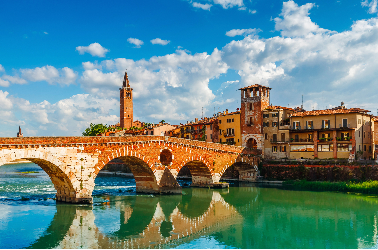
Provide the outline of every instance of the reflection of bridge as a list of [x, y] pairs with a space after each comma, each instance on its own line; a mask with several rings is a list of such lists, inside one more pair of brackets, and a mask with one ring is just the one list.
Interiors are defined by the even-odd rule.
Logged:
[[[232, 225], [236, 226], [236, 230], [227, 234], [236, 237], [241, 236], [242, 224], [242, 217], [233, 206], [224, 201], [220, 193], [203, 189], [188, 190], [188, 194], [181, 196], [162, 197], [163, 199], [157, 197], [137, 196], [129, 200], [113, 204], [120, 210], [119, 229], [115, 232], [108, 233], [101, 231], [101, 225], [95, 224], [96, 211], [87, 208], [61, 205], [57, 207], [58, 211], [49, 227], [43, 236], [34, 243], [30, 248], [104, 248], [151, 248], [162, 247], [169, 243], [170, 247], [192, 240], [205, 234], [222, 231]], [[197, 209], [193, 209], [198, 203], [200, 199], [202, 207]]]
[[256, 176], [256, 166], [260, 158], [251, 156], [251, 152], [247, 148], [211, 143], [159, 136], [133, 136], [131, 137], [46, 137], [0, 138], [0, 165], [19, 159], [27, 159], [39, 165], [50, 177], [57, 191], [57, 200], [69, 202], [92, 202], [92, 192], [95, 184], [94, 180], [101, 169], [110, 161], [117, 158], [125, 162], [134, 161], [130, 168], [136, 181], [137, 192], [160, 193], [176, 193], [181, 192], [181, 188], [175, 179], [183, 166], [188, 166], [191, 172], [193, 186], [200, 186], [218, 182], [228, 167], [237, 162], [241, 180], [254, 180]]

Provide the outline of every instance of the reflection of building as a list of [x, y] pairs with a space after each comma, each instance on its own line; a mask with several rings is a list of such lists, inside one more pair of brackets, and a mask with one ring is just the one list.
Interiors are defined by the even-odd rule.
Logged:
[[269, 106], [270, 94], [270, 90], [271, 88], [256, 84], [247, 87], [241, 88], [241, 110], [240, 119], [241, 133], [242, 145], [251, 148], [263, 150], [263, 134], [262, 113], [265, 108]]
[[240, 125], [240, 111], [232, 112], [229, 113], [227, 109], [226, 108], [226, 111], [218, 117], [219, 131], [219, 142], [222, 143], [233, 144], [231, 145], [241, 146], [242, 144], [241, 140]]

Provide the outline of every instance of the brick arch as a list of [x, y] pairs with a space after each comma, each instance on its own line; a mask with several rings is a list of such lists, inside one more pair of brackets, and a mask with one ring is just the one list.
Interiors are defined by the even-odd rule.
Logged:
[[13, 150], [6, 154], [1, 155], [0, 162], [0, 166], [13, 161], [23, 159], [30, 161], [36, 164], [40, 167], [47, 173], [55, 188], [57, 192], [56, 195], [56, 199], [59, 201], [63, 201], [76, 203], [77, 202], [81, 202], [77, 194], [81, 192], [81, 188], [79, 182], [75, 176], [71, 171], [63, 171], [62, 167], [64, 164], [53, 154], [47, 150], [25, 150], [19, 149], [17, 150]]
[[136, 182], [136, 191], [146, 193], [176, 193], [181, 192], [181, 188], [172, 174], [167, 167], [160, 164], [159, 157], [161, 151], [161, 147], [152, 147], [145, 144], [133, 144], [125, 146], [112, 148], [103, 152], [99, 156], [99, 162], [94, 166], [93, 182], [101, 169], [109, 162], [114, 159], [121, 159], [125, 164], [131, 159], [139, 161], [139, 167], [130, 167]]
[[192, 176], [192, 186], [200, 186], [205, 184], [209, 184], [213, 182], [213, 174], [207, 164], [206, 164], [202, 161], [193, 157], [193, 160], [189, 160], [183, 163], [183, 165], [178, 169], [181, 170], [185, 165], [189, 169]]

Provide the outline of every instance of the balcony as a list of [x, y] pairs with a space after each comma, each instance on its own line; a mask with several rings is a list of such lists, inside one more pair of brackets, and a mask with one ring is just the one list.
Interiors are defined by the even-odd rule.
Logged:
[[288, 140], [280, 140], [274, 139], [270, 139], [270, 142], [273, 143], [288, 143], [291, 141], [287, 139]]
[[339, 141], [351, 141], [352, 137], [336, 137], [336, 140]]
[[339, 128], [344, 129], [350, 129], [351, 127], [351, 125], [349, 124], [339, 124]]
[[319, 137], [318, 142], [328, 142], [333, 140], [333, 138], [320, 138]]
[[312, 137], [311, 139], [309, 138], [304, 138], [306, 139], [300, 138], [291, 138], [290, 141], [293, 142], [313, 142], [313, 141]]
[[226, 137], [235, 137], [235, 134], [233, 134], [223, 133], [223, 136]]

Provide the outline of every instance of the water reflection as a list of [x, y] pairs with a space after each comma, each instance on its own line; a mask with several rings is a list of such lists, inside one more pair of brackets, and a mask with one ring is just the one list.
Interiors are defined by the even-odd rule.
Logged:
[[0, 195], [7, 198], [1, 198], [0, 213], [0, 248], [175, 248], [301, 248], [377, 248], [377, 231], [378, 199], [373, 197], [324, 192], [305, 192], [256, 187], [248, 185], [230, 188], [226, 190], [214, 190], [195, 188], [183, 188], [183, 195], [162, 196], [136, 195], [133, 184], [127, 180], [114, 178], [100, 178], [93, 205], [74, 205], [57, 203], [49, 198], [49, 193], [34, 191], [30, 193], [27, 201], [20, 200], [20, 195], [25, 196], [29, 191], [45, 187], [44, 179], [31, 177], [24, 181], [24, 191], [17, 180], [7, 177], [0, 178]]

